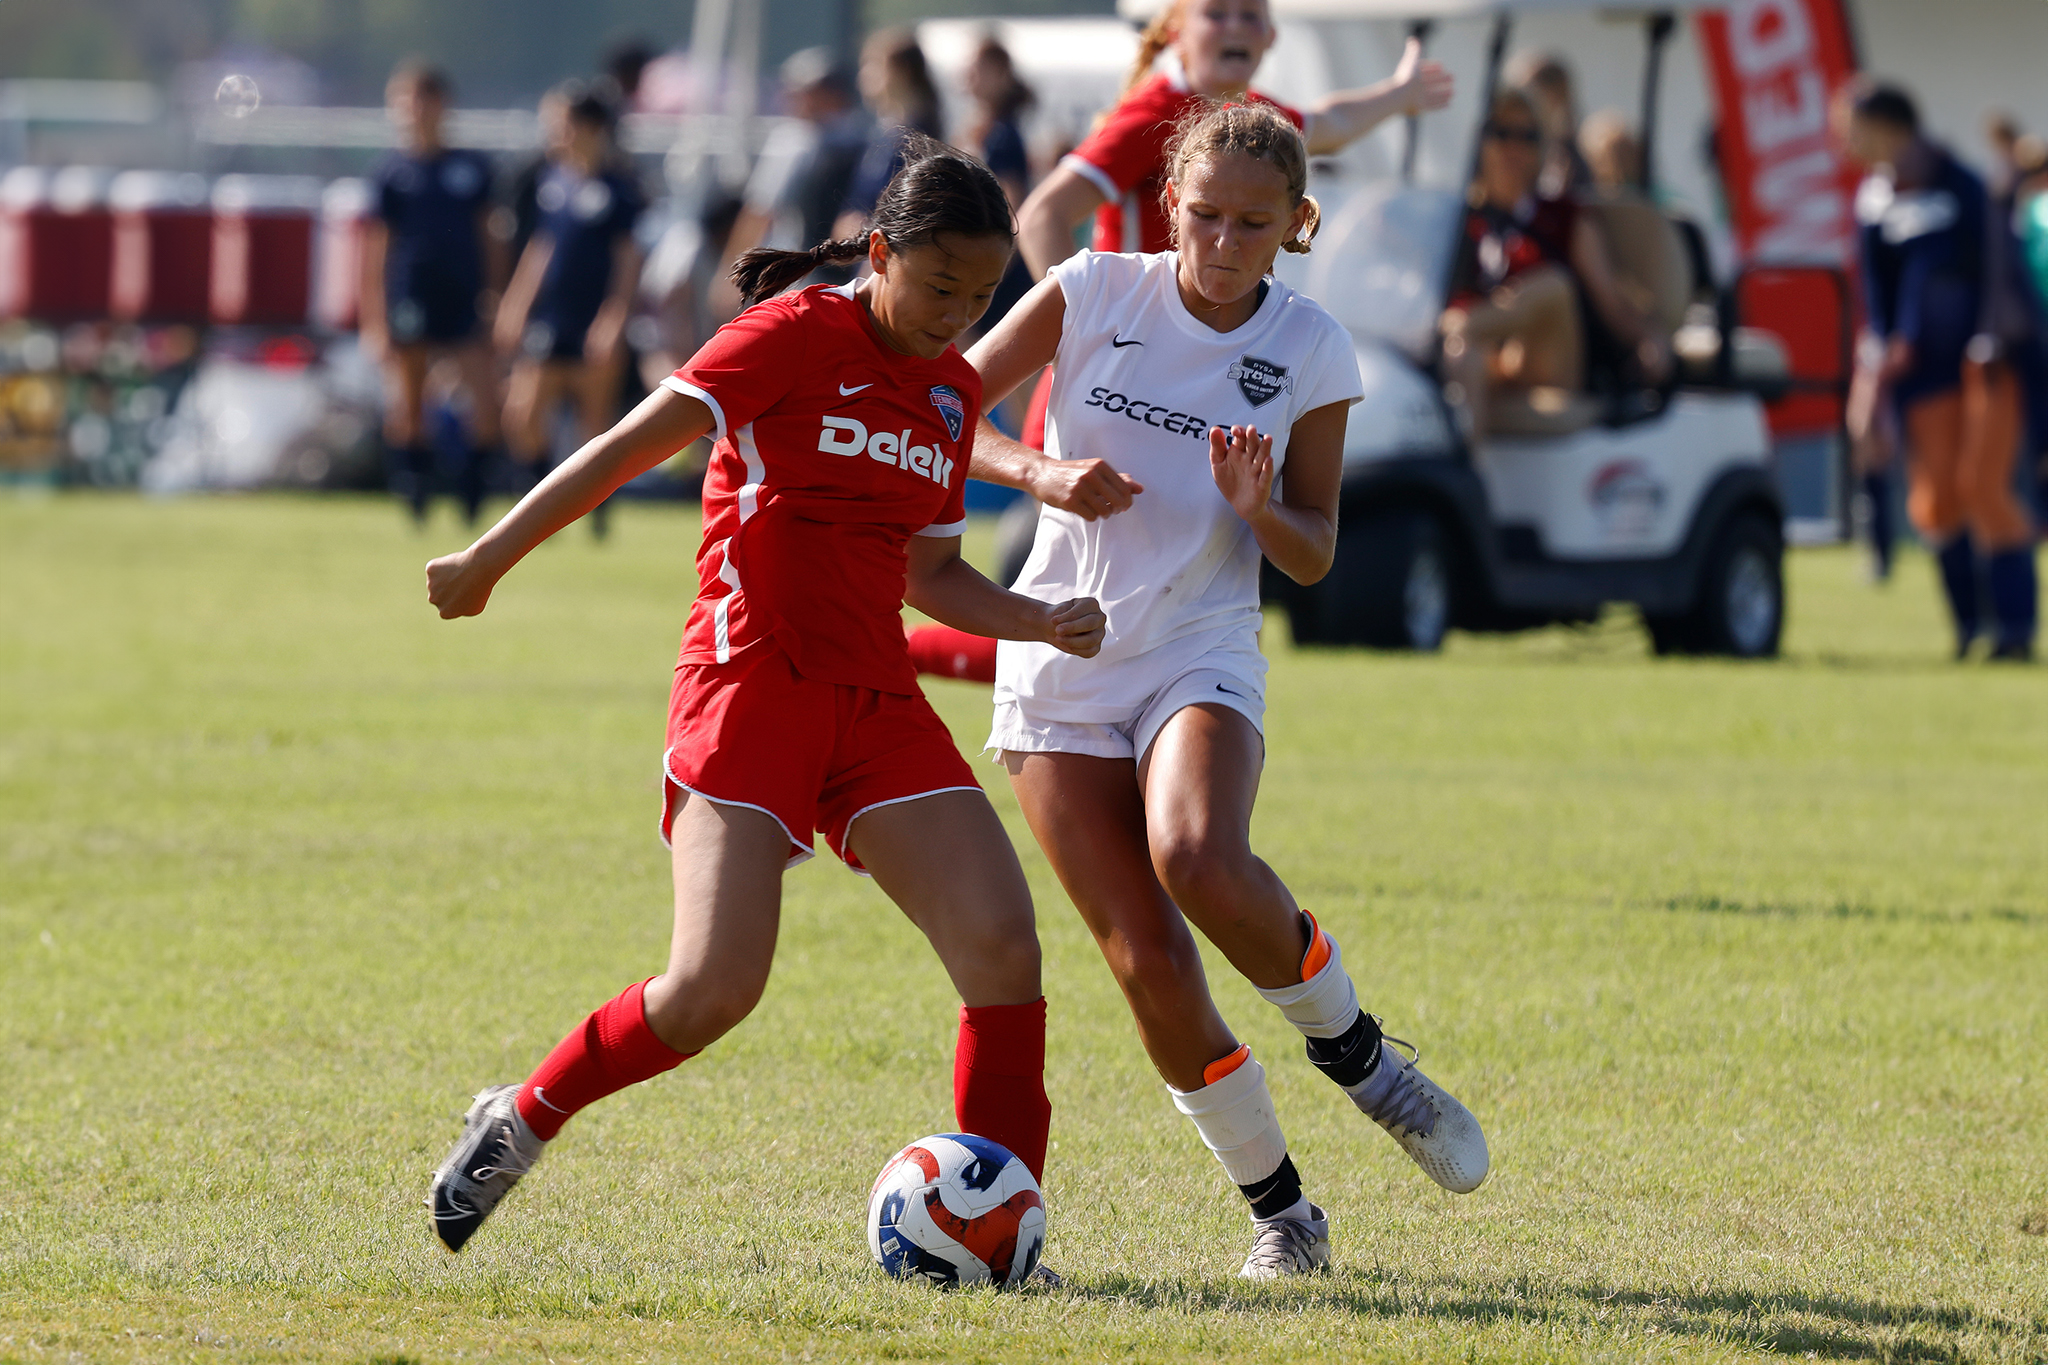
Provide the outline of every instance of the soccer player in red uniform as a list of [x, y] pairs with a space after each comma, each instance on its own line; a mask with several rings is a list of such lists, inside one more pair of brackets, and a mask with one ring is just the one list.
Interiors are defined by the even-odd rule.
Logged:
[[[963, 492], [982, 386], [952, 344], [986, 309], [1014, 245], [1003, 189], [985, 168], [921, 139], [878, 203], [871, 233], [798, 252], [750, 251], [733, 274], [752, 306], [610, 431], [589, 442], [471, 547], [428, 565], [429, 599], [447, 619], [482, 612], [497, 581], [523, 556], [627, 481], [708, 432], [718, 438], [706, 486], [698, 596], [687, 621], [671, 699], [662, 826], [673, 852], [675, 923], [667, 971], [628, 988], [570, 1032], [523, 1084], [486, 1087], [468, 1113], [463, 1135], [436, 1174], [428, 1201], [438, 1236], [458, 1251], [574, 1112], [608, 1094], [676, 1067], [743, 1021], [764, 991], [776, 941], [783, 870], [811, 855], [814, 829], [848, 865], [873, 877], [930, 941], [964, 1001], [955, 1064], [956, 1115], [962, 1129], [997, 1141], [1041, 1173], [1051, 1112], [1042, 1085], [1045, 1016], [1032, 905], [1014, 850], [966, 763], [917, 687], [900, 622], [901, 603], [980, 634], [1041, 641], [1083, 657], [1098, 650], [1106, 622], [1092, 599], [1046, 604], [1000, 590], [960, 558]], [[874, 274], [859, 284], [770, 297], [816, 268], [866, 257]]]
[[[1332, 94], [1302, 112], [1250, 89], [1251, 79], [1277, 35], [1266, 0], [1170, 0], [1146, 26], [1119, 100], [1092, 133], [1037, 186], [1019, 211], [1019, 246], [1034, 281], [1072, 254], [1077, 230], [1093, 215], [1093, 250], [1156, 253], [1172, 249], [1170, 226], [1164, 206], [1165, 149], [1177, 126], [1209, 100], [1252, 101], [1276, 106], [1302, 131], [1309, 155], [1334, 154], [1397, 113], [1411, 116], [1446, 106], [1452, 95], [1452, 78], [1440, 64], [1422, 59], [1420, 42], [1410, 39], [1393, 76], [1372, 86]], [[1045, 504], [1090, 519], [1127, 509], [1141, 487], [1098, 458], [979, 469], [975, 476], [1019, 488]], [[994, 641], [927, 626], [912, 636], [912, 653], [923, 672], [988, 681], [995, 679]], [[1049, 369], [1039, 379], [1025, 424], [1024, 444], [1040, 451], [1052, 377]]]

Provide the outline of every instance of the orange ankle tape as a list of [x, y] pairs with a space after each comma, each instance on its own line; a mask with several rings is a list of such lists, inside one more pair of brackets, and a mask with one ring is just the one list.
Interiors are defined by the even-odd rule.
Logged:
[[1249, 1045], [1240, 1045], [1234, 1052], [1207, 1065], [1204, 1070], [1203, 1077], [1205, 1085], [1213, 1085], [1230, 1075], [1251, 1059], [1251, 1050]]

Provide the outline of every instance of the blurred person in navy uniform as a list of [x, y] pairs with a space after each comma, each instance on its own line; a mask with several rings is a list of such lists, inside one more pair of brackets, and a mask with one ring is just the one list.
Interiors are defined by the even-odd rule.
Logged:
[[[722, 319], [739, 311], [739, 293], [726, 277], [731, 263], [755, 247], [802, 251], [829, 239], [867, 148], [872, 120], [858, 103], [851, 78], [826, 47], [802, 49], [785, 60], [780, 69], [784, 106], [794, 121], [780, 123], [770, 135], [748, 181], [743, 202], [726, 243], [712, 293], [713, 311]], [[816, 283], [845, 284], [853, 275], [848, 267], [827, 264], [805, 278], [798, 287]]]
[[452, 482], [468, 522], [477, 521], [494, 451], [500, 440], [500, 405], [481, 314], [493, 248], [488, 228], [491, 166], [478, 152], [444, 146], [441, 131], [451, 84], [441, 69], [409, 62], [396, 69], [387, 86], [387, 105], [403, 145], [380, 161], [373, 175], [375, 210], [364, 237], [359, 336], [366, 352], [383, 365], [386, 393], [384, 425], [389, 483], [423, 523], [437, 483], [434, 452], [422, 418], [430, 363], [443, 355], [454, 359], [473, 428]]
[[854, 174], [832, 238], [843, 239], [861, 234], [883, 190], [903, 164], [905, 136], [913, 131], [943, 141], [939, 98], [924, 53], [908, 27], [878, 30], [864, 43], [858, 75], [859, 91], [877, 119]]
[[[516, 460], [544, 469], [550, 452], [553, 420], [565, 401], [574, 403], [584, 441], [608, 431], [614, 418], [626, 355], [624, 336], [642, 261], [632, 231], [645, 204], [636, 178], [620, 164], [612, 145], [615, 109], [600, 93], [580, 83], [565, 90], [564, 149], [540, 177], [535, 200], [539, 215], [533, 236], [519, 259], [499, 310], [494, 336], [500, 350], [513, 358], [504, 418], [508, 443]], [[593, 532], [602, 537], [606, 525], [602, 507], [593, 517]]]
[[[967, 129], [962, 143], [990, 168], [1008, 196], [1013, 212], [1021, 206], [1033, 186], [1030, 162], [1021, 126], [1022, 115], [1035, 103], [1035, 93], [1017, 75], [1011, 54], [992, 32], [981, 40], [966, 72], [966, 88], [975, 103], [974, 121]], [[1013, 259], [977, 330], [983, 335], [995, 327], [1033, 283], [1030, 270], [1019, 253]]]
[[[2025, 383], [2039, 367], [2033, 335], [2039, 309], [2020, 273], [2022, 259], [2007, 219], [1994, 216], [1983, 181], [1922, 133], [1916, 104], [1898, 87], [1870, 83], [1852, 94], [1846, 128], [1847, 153], [1870, 171], [1856, 198], [1861, 270], [1871, 342], [1863, 347], [1865, 372], [1895, 409], [1909, 459], [1909, 516], [1936, 556], [1955, 630], [1956, 656], [1964, 657], [1985, 627], [1983, 605], [1991, 607], [1992, 658], [2017, 661], [2031, 657], [2038, 608], [2032, 524], [2014, 489], [2015, 466], [2022, 441]], [[1868, 425], [1871, 415], [1859, 411], [1855, 425]]]

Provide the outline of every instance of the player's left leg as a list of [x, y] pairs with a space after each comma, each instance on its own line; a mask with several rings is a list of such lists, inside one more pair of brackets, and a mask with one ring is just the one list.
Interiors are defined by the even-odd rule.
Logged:
[[881, 806], [858, 815], [847, 830], [847, 845], [885, 893], [927, 937], [963, 1001], [954, 1069], [956, 1117], [962, 1129], [1001, 1143], [1042, 1179], [1051, 1112], [1044, 1088], [1045, 1010], [1032, 899], [1013, 847], [984, 794], [957, 789]]
[[1308, 1057], [1443, 1187], [1462, 1194], [1478, 1187], [1488, 1171], [1484, 1134], [1468, 1109], [1424, 1075], [1381, 1034], [1378, 1020], [1363, 1010], [1335, 939], [1305, 913], [1272, 869], [1250, 849], [1249, 824], [1263, 761], [1263, 740], [1247, 715], [1230, 706], [1202, 703], [1182, 706], [1166, 718], [1138, 764], [1151, 856], [1160, 881], [1184, 914], [1306, 1038]]
[[1985, 559], [1985, 585], [1994, 620], [1993, 659], [2024, 660], [2031, 657], [2038, 613], [2032, 522], [2013, 487], [2022, 431], [2022, 395], [2012, 366], [2003, 360], [1986, 363], [1966, 362], [1963, 377], [1964, 436], [1960, 482], [1972, 535]]

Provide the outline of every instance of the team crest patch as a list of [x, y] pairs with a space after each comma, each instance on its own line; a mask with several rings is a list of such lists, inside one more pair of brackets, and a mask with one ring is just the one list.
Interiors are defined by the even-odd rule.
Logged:
[[1241, 392], [1254, 408], [1262, 406], [1283, 392], [1291, 392], [1294, 386], [1286, 368], [1260, 358], [1243, 354], [1228, 370], [1228, 376], [1236, 381]]
[[930, 402], [941, 414], [952, 439], [956, 441], [960, 438], [964, 421], [964, 403], [957, 390], [947, 385], [936, 385], [929, 390]]

